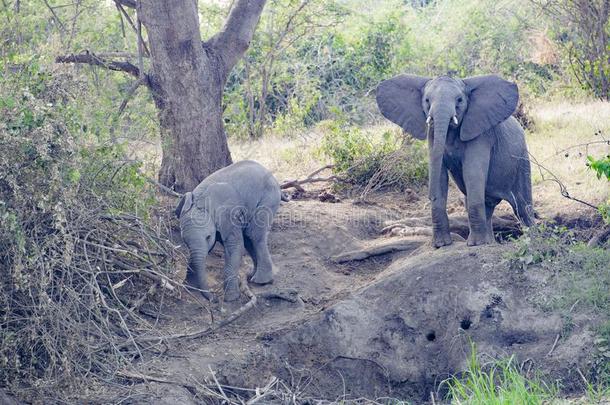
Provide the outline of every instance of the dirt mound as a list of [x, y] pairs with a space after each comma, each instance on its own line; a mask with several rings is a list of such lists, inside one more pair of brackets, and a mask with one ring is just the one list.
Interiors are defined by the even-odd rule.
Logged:
[[529, 367], [547, 370], [568, 385], [574, 376], [569, 372], [585, 362], [592, 338], [585, 328], [574, 332], [568, 342], [563, 342], [549, 354], [563, 327], [562, 319], [557, 315], [544, 313], [529, 299], [540, 293], [543, 285], [535, 274], [509, 272], [500, 259], [506, 248], [502, 246], [469, 248], [460, 243], [450, 248], [401, 259], [392, 264], [375, 282], [329, 308], [294, 330], [276, 332], [265, 337], [270, 343], [267, 350], [277, 356], [274, 361], [290, 364], [294, 367], [315, 370], [311, 375], [311, 390], [324, 398], [361, 397], [375, 398], [385, 396], [423, 400], [430, 398], [429, 393], [437, 390], [441, 381], [465, 368], [472, 341], [480, 352], [495, 357], [514, 355]]

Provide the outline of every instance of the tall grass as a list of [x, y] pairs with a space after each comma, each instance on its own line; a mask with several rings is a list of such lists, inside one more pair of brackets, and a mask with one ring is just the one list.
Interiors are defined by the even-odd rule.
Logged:
[[533, 405], [542, 404], [556, 397], [557, 388], [546, 384], [536, 377], [529, 379], [522, 375], [515, 364], [514, 356], [504, 359], [495, 361], [488, 365], [482, 365], [478, 358], [475, 345], [473, 343], [468, 368], [462, 375], [453, 377], [446, 381], [448, 388], [448, 400], [456, 404], [483, 405]]

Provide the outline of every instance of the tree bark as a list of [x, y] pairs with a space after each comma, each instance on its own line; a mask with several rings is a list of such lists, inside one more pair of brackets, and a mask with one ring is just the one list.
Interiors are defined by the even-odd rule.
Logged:
[[266, 0], [237, 0], [223, 30], [206, 42], [201, 41], [197, 3], [193, 0], [142, 0], [137, 2], [138, 16], [147, 30], [150, 47], [152, 66], [149, 83], [160, 119], [163, 154], [159, 180], [162, 184], [179, 192], [190, 191], [208, 175], [232, 162], [228, 146], [222, 118], [222, 95], [228, 74], [247, 49]]

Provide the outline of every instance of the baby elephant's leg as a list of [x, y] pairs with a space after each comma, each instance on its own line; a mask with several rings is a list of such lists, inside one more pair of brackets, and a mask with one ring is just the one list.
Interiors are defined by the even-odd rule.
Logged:
[[258, 210], [253, 221], [246, 229], [246, 238], [248, 241], [246, 244], [248, 251], [253, 260], [255, 266], [254, 271], [250, 277], [250, 281], [259, 284], [265, 284], [273, 282], [273, 266], [270, 254], [268, 248], [268, 235], [273, 215], [273, 212], [263, 207]]
[[255, 273], [257, 265], [257, 261], [256, 252], [254, 248], [254, 244], [250, 238], [245, 232], [244, 234], [244, 245], [246, 250], [248, 254], [251, 258], [253, 262], [253, 268], [248, 274], [248, 278], [249, 278]]
[[257, 258], [255, 270], [249, 281], [259, 284], [267, 284], [273, 282], [273, 273], [272, 269], [273, 267], [267, 243], [267, 235], [265, 232], [265, 236], [253, 242], [255, 253]]
[[238, 273], [243, 253], [243, 249], [244, 245], [242, 233], [239, 231], [232, 233], [224, 242], [225, 254], [225, 264], [223, 273], [224, 279], [224, 301], [234, 301], [238, 299], [240, 295]]

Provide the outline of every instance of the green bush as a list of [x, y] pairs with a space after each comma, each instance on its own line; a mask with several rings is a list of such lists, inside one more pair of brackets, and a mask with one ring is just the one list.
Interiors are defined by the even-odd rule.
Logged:
[[347, 126], [342, 121], [331, 121], [325, 123], [325, 134], [322, 142], [321, 153], [332, 160], [334, 167], [334, 172], [340, 176], [344, 181], [359, 189], [364, 188], [370, 191], [390, 188], [403, 190], [409, 187], [420, 186], [426, 182], [428, 172], [426, 148], [422, 142], [408, 140], [395, 132], [387, 131], [376, 137], [370, 136], [360, 128]]

